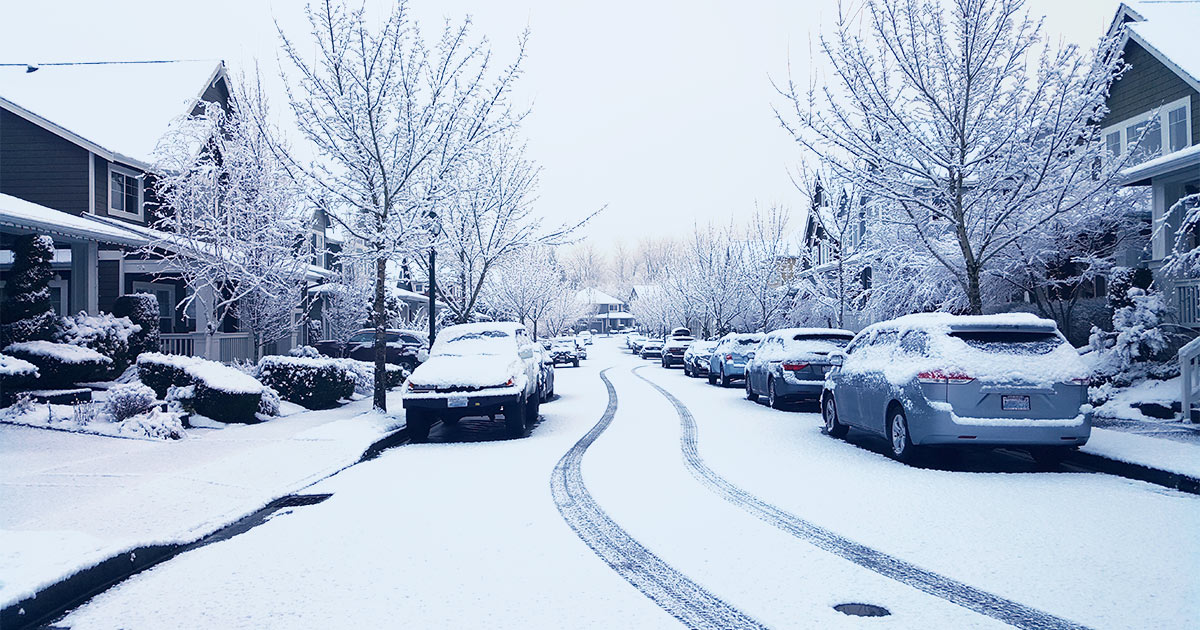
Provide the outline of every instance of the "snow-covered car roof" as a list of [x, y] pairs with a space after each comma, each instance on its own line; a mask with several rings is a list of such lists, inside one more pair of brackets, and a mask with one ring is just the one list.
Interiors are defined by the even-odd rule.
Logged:
[[791, 328], [778, 329], [768, 334], [771, 336], [785, 338], [791, 338], [800, 335], [822, 335], [843, 336], [847, 338], [852, 338], [855, 334], [854, 332], [842, 329], [801, 327]]
[[878, 330], [897, 330], [902, 332], [915, 329], [938, 333], [948, 333], [952, 331], [1008, 329], [1048, 332], [1057, 332], [1057, 325], [1053, 320], [1045, 319], [1030, 313], [1010, 313], [987, 315], [955, 315], [944, 313], [922, 313], [907, 315], [868, 326], [859, 334], [866, 334]]

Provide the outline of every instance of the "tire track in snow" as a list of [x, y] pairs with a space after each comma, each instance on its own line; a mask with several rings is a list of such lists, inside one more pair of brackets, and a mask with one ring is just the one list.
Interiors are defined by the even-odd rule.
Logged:
[[612, 422], [618, 406], [616, 390], [605, 374], [607, 369], [600, 372], [600, 377], [606, 386], [609, 400], [606, 410], [597, 424], [558, 461], [552, 473], [551, 488], [555, 503], [563, 518], [585, 544], [625, 580], [689, 628], [733, 629], [737, 628], [760, 629], [764, 626], [714, 595], [669, 565], [634, 539], [605, 513], [586, 488], [581, 473], [581, 460], [587, 450]]
[[768, 503], [736, 486], [708, 467], [698, 452], [698, 430], [694, 419], [687, 407], [678, 398], [656, 383], [638, 373], [642, 366], [632, 372], [668, 399], [675, 408], [681, 424], [681, 450], [689, 471], [704, 485], [726, 500], [785, 532], [869, 570], [950, 602], [1016, 627], [1031, 630], [1087, 630], [1085, 626], [976, 588], [917, 566], [846, 538]]

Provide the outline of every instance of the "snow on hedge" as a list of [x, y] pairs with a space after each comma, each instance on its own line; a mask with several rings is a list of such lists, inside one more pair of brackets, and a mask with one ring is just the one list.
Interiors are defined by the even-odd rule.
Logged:
[[158, 353], [145, 353], [138, 358], [138, 363], [153, 363], [170, 366], [182, 371], [211, 389], [234, 394], [261, 394], [264, 386], [255, 378], [236, 368], [202, 358]]
[[154, 407], [120, 420], [110, 414], [103, 404], [95, 403], [85, 403], [77, 405], [67, 405], [36, 403], [24, 399], [0, 411], [0, 422], [106, 436], [158, 440], [175, 440], [187, 437], [179, 414]]
[[38, 373], [36, 366], [24, 360], [4, 354], [0, 354], [0, 378], [32, 377], [36, 377]]
[[65, 364], [76, 364], [99, 363], [112, 364], [112, 359], [88, 348], [76, 345], [37, 340], [15, 343], [5, 348], [5, 352], [22, 352], [30, 355], [41, 356], [53, 359]]

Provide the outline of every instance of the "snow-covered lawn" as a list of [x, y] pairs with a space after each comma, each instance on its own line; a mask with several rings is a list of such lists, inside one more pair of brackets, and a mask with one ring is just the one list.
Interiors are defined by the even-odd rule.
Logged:
[[[358, 460], [366, 447], [403, 423], [403, 414], [386, 418], [369, 413], [370, 400], [361, 400], [337, 409], [292, 415], [256, 425], [212, 425], [221, 429], [189, 429], [189, 439], [167, 442], [118, 439], [0, 424], [0, 575], [0, 606], [5, 606], [112, 555], [147, 544], [191, 542], [259, 508], [273, 499], [293, 492]], [[399, 397], [393, 393], [388, 402], [399, 410]]]
[[[584, 368], [558, 371], [559, 399], [542, 407], [543, 422], [526, 439], [460, 444], [428, 444], [395, 449], [314, 486], [308, 491], [334, 493], [324, 504], [294, 509], [243, 535], [183, 555], [101, 595], [62, 622], [74, 628], [158, 628], [166, 621], [182, 627], [389, 626], [400, 620], [409, 627], [677, 627], [679, 623], [614, 572], [564, 523], [549, 490], [554, 463], [599, 419], [608, 399], [597, 372], [607, 365], [620, 402], [612, 423], [582, 458], [582, 476], [592, 496], [615, 523], [663, 561], [754, 620], [771, 627], [989, 628], [1002, 623], [888, 578], [804, 542], [727, 502], [693, 478], [680, 454], [679, 419], [666, 399], [630, 372], [631, 368], [663, 385], [689, 406], [699, 429], [699, 453], [719, 475], [781, 509], [919, 567], [1074, 622], [1102, 628], [1191, 627], [1200, 619], [1200, 585], [1191, 577], [1200, 562], [1200, 540], [1186, 534], [1200, 527], [1200, 498], [1102, 474], [963, 472], [911, 468], [849, 443], [822, 436], [816, 414], [777, 412], [745, 401], [739, 389], [722, 390], [618, 352], [615, 342], [600, 340]], [[844, 616], [830, 608], [845, 601], [885, 605], [893, 615], [872, 621]]]

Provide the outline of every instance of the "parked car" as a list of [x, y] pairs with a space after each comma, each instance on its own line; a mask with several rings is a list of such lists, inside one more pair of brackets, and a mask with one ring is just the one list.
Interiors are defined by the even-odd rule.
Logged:
[[641, 345], [638, 354], [643, 359], [657, 358], [661, 359], [663, 355], [664, 342], [658, 339], [646, 339]]
[[707, 377], [710, 384], [715, 384], [719, 381], [722, 387], [728, 387], [734, 379], [744, 379], [744, 371], [746, 362], [751, 354], [764, 337], [763, 333], [729, 333], [720, 339], [718, 344], [711, 354]]
[[977, 316], [918, 314], [872, 325], [857, 335], [843, 353], [831, 353], [830, 360], [836, 367], [828, 373], [822, 396], [822, 412], [827, 434], [842, 438], [850, 427], [884, 436], [889, 442], [891, 454], [900, 461], [910, 461], [922, 447], [933, 445], [1025, 446], [1040, 464], [1054, 464], [1090, 438], [1091, 412], [1087, 403], [1087, 369], [1077, 353], [1058, 330], [1054, 322], [1028, 314]]
[[717, 345], [718, 341], [696, 341], [690, 345], [684, 353], [683, 358], [684, 375], [695, 378], [701, 378], [707, 376], [711, 354]]
[[634, 334], [631, 338], [629, 347], [633, 354], [640, 354], [642, 345], [648, 340], [644, 335], [638, 334]]
[[685, 338], [683, 337], [691, 338], [693, 337], [691, 332], [689, 328], [683, 327], [678, 327], [673, 329], [668, 336], [670, 338]]
[[[669, 368], [675, 365], [683, 365], [683, 357], [688, 347], [694, 343], [694, 338], [690, 336], [675, 336], [673, 331], [672, 336], [665, 340], [663, 349], [660, 354], [662, 367]], [[688, 330], [686, 329], [675, 329], [678, 330]]]
[[762, 396], [771, 408], [779, 408], [785, 404], [804, 401], [818, 401], [822, 395], [826, 372], [830, 369], [829, 354], [844, 349], [854, 336], [853, 331], [818, 328], [788, 328], [771, 332], [764, 338], [747, 363], [745, 384], [747, 398], [753, 401]]
[[593, 333], [589, 330], [584, 330], [577, 333], [576, 337], [582, 340], [585, 345], [591, 345], [593, 342]]
[[561, 363], [565, 364], [570, 363], [575, 367], [579, 367], [580, 357], [577, 345], [575, 340], [571, 338], [557, 338], [553, 342], [550, 352], [551, 359], [555, 365]]
[[574, 342], [576, 346], [576, 351], [580, 359], [587, 359], [588, 354], [586, 345], [579, 337], [575, 337]]
[[[387, 329], [385, 333], [386, 351], [386, 362], [402, 366], [410, 372], [426, 359], [429, 350], [428, 337], [423, 334], [412, 331], [392, 329]], [[335, 358], [349, 358], [361, 361], [374, 362], [375, 328], [357, 330], [345, 344], [332, 340], [322, 340], [314, 344], [315, 349], [323, 355]]]
[[404, 385], [402, 395], [410, 441], [424, 442], [434, 421], [452, 423], [469, 416], [503, 416], [508, 434], [513, 437], [520, 437], [536, 420], [542, 395], [540, 374], [543, 367], [534, 343], [523, 325], [509, 322], [491, 322], [450, 326], [440, 332], [427, 360], [412, 373]]
[[553, 359], [550, 352], [541, 345], [542, 344], [534, 344], [535, 353], [538, 355], [541, 367], [539, 388], [540, 396], [540, 402], [544, 403], [549, 401], [554, 397], [555, 375], [556, 364]]

